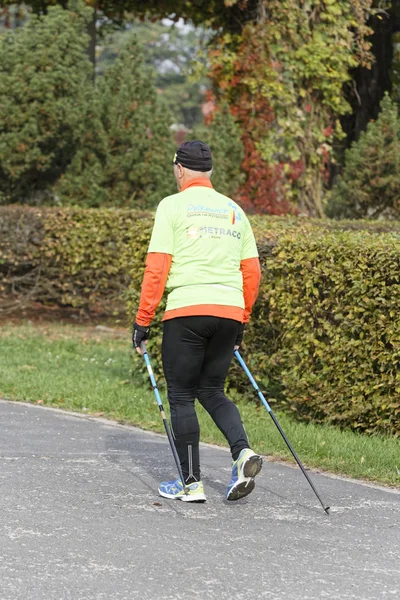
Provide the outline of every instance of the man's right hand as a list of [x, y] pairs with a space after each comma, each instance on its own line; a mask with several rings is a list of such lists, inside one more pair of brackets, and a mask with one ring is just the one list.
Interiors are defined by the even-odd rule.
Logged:
[[245, 328], [245, 323], [240, 323], [239, 326], [237, 335], [234, 349], [237, 350], [238, 350], [242, 342]]
[[142, 343], [147, 341], [149, 337], [150, 327], [148, 326], [143, 326], [139, 325], [135, 322], [133, 326], [132, 339], [132, 343], [137, 352], [142, 355], [142, 352], [140, 347]]

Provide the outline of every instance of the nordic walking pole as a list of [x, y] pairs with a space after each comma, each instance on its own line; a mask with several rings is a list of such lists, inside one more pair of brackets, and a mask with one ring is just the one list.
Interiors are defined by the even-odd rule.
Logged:
[[329, 514], [330, 506], [325, 506], [310, 478], [297, 455], [286, 436], [281, 427], [272, 410], [251, 374], [248, 368], [242, 358], [238, 350], [235, 350], [234, 353], [258, 395], [279, 431], [290, 451], [307, 480], [313, 490], [324, 510], [326, 514]]
[[182, 483], [183, 489], [185, 494], [187, 494], [187, 489], [180, 464], [179, 458], [177, 452], [173, 438], [169, 428], [159, 392], [154, 375], [150, 362], [147, 350], [146, 345], [142, 342], [140, 346], [142, 351], [153, 389], [161, 415], [167, 435], [174, 458], [177, 467], [178, 473]]

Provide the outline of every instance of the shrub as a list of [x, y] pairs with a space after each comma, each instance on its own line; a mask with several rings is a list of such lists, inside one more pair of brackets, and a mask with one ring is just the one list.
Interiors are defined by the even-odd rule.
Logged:
[[[243, 353], [250, 368], [266, 392], [271, 404], [285, 409], [305, 421], [325, 422], [370, 433], [377, 432], [398, 435], [400, 426], [400, 222], [356, 223], [368, 229], [355, 230], [355, 223], [252, 217], [263, 270], [263, 280], [254, 313], [246, 332]], [[30, 296], [33, 300], [111, 311], [124, 300], [126, 304], [128, 324], [132, 322], [137, 309], [147, 249], [153, 222], [152, 213], [122, 210], [41, 209], [14, 207], [0, 207], [0, 295], [3, 301]], [[153, 366], [161, 384], [161, 322], [163, 310], [161, 306], [154, 321], [149, 345]], [[228, 380], [228, 386], [243, 394], [250, 387], [238, 364], [233, 363]], [[143, 368], [142, 361], [135, 355], [135, 369]]]
[[93, 89], [93, 97], [89, 99], [85, 107], [84, 114], [85, 127], [80, 138], [78, 146], [70, 164], [62, 175], [52, 190], [63, 205], [77, 205], [83, 207], [98, 207], [106, 205], [109, 199], [109, 190], [106, 185], [104, 171], [109, 155], [109, 149], [107, 137], [101, 117], [100, 105], [99, 101]]
[[152, 76], [144, 67], [142, 54], [136, 41], [132, 43], [122, 51], [115, 62], [106, 72], [99, 85], [99, 94], [102, 104], [102, 118], [107, 137], [109, 150], [104, 172], [104, 182], [109, 191], [109, 200], [114, 206], [147, 207], [155, 207], [162, 198], [175, 192], [176, 188], [172, 167], [175, 148], [169, 128], [171, 121], [170, 115], [157, 96]]
[[[264, 257], [263, 266], [268, 278], [264, 279], [260, 295], [246, 341], [251, 351], [251, 358], [268, 389], [281, 391], [280, 405], [293, 412], [301, 419], [325, 422], [369, 432], [380, 431], [395, 434], [400, 430], [400, 234], [377, 235], [365, 232], [325, 233], [321, 231], [308, 231], [300, 236], [293, 232], [281, 236], [278, 244]], [[265, 247], [267, 240], [259, 240], [260, 247]]]
[[0, 295], [8, 301], [23, 302], [27, 298], [44, 303], [55, 303], [61, 306], [83, 307], [87, 310], [111, 311], [123, 304], [123, 296], [132, 281], [130, 270], [140, 264], [142, 272], [152, 223], [151, 213], [136, 211], [101, 209], [91, 210], [67, 208], [61, 209], [42, 208], [2, 207], [0, 211], [0, 272], [1, 276]]
[[124, 49], [95, 87], [92, 80], [92, 66], [87, 56], [88, 37], [85, 30], [93, 12], [80, 1], [70, 2], [70, 10], [63, 10], [60, 6], [49, 7], [47, 15], [33, 16], [24, 27], [10, 32], [0, 39], [0, 203], [16, 202], [37, 205], [72, 204], [87, 207], [111, 206], [140, 208], [155, 207], [161, 198], [176, 191], [172, 163], [175, 148], [169, 128], [171, 117], [157, 94], [152, 76], [145, 67], [141, 50], [136, 41]]
[[57, 190], [64, 203], [78, 203], [85, 207], [109, 206], [138, 208], [155, 207], [162, 198], [176, 191], [172, 168], [172, 164], [175, 148], [169, 128], [170, 116], [158, 97], [151, 74], [144, 66], [144, 60], [137, 42], [133, 41], [130, 45], [121, 51], [117, 59], [107, 70], [94, 89], [95, 95], [87, 109], [88, 125], [81, 139], [81, 143], [69, 168], [61, 180]]
[[88, 38], [85, 32], [91, 11], [78, 4], [78, 10], [65, 11], [59, 6], [49, 7], [47, 16], [32, 16], [24, 27], [9, 32], [0, 39], [0, 201], [4, 203], [31, 201], [38, 203], [49, 201], [50, 189], [71, 162], [79, 144], [85, 126], [84, 111], [92, 70], [91, 64], [86, 53]]
[[361, 133], [359, 140], [352, 145], [350, 149], [346, 151], [344, 172], [332, 190], [330, 203], [327, 212], [329, 216], [344, 218], [378, 218], [384, 216], [388, 218], [400, 218], [400, 125], [397, 106], [386, 93], [381, 104], [381, 111], [376, 121], [371, 121], [365, 131]]

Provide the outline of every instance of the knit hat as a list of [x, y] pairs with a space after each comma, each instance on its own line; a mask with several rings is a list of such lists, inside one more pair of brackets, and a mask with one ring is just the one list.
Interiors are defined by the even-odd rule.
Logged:
[[212, 170], [212, 158], [211, 151], [208, 145], [203, 142], [198, 140], [189, 141], [182, 144], [177, 151], [174, 157], [174, 164], [180, 164], [184, 167], [195, 171], [206, 172]]

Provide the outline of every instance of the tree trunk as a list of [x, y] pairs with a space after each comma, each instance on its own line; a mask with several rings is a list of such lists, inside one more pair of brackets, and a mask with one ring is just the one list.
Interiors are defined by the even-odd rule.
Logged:
[[374, 61], [370, 69], [359, 68], [354, 71], [353, 82], [349, 100], [353, 109], [352, 114], [343, 118], [342, 123], [344, 130], [347, 135], [346, 146], [350, 146], [352, 142], [358, 139], [360, 134], [364, 130], [371, 119], [376, 119], [379, 112], [380, 102], [386, 90], [390, 92], [392, 87], [390, 73], [393, 57], [393, 33], [400, 30], [400, 0], [392, 0], [392, 7], [387, 13], [372, 17], [370, 24], [374, 32], [371, 38]]

